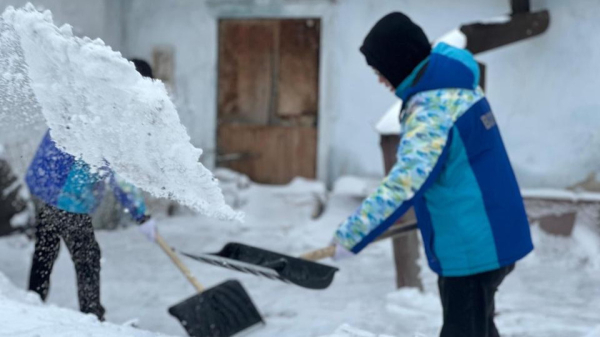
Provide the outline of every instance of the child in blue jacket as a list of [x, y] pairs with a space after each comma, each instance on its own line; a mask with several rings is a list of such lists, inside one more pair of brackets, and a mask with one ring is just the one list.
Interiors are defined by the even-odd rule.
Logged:
[[[146, 206], [140, 191], [133, 186], [117, 178], [112, 170], [107, 167], [94, 170], [86, 163], [59, 149], [47, 131], [26, 173], [26, 182], [32, 195], [43, 203], [37, 217], [35, 249], [30, 274], [29, 289], [39, 294], [44, 301], [47, 297], [50, 285], [50, 275], [59, 251], [61, 238], [65, 242], [75, 266], [77, 280], [79, 304], [81, 312], [95, 314], [100, 320], [104, 320], [105, 311], [100, 301], [100, 248], [94, 234], [91, 215], [98, 206], [107, 190], [112, 192], [121, 205], [140, 226], [140, 230], [151, 240], [155, 240], [156, 222], [146, 214]], [[153, 77], [148, 64], [139, 60], [133, 60], [134, 65], [143, 76]]]
[[519, 188], [490, 106], [478, 84], [480, 75], [478, 65], [470, 52], [441, 43], [432, 49], [424, 32], [403, 13], [391, 13], [380, 20], [371, 30], [360, 49], [369, 65], [375, 70], [380, 80], [403, 101], [401, 116], [402, 135], [397, 152], [397, 162], [377, 190], [364, 201], [357, 211], [341, 224], [335, 234], [336, 258], [346, 257], [359, 252], [389, 227], [411, 207], [415, 209], [429, 265], [439, 276], [438, 282], [444, 318], [440, 337], [495, 337], [500, 336], [494, 324], [494, 294], [504, 278], [514, 267], [515, 263], [533, 250], [528, 221]]

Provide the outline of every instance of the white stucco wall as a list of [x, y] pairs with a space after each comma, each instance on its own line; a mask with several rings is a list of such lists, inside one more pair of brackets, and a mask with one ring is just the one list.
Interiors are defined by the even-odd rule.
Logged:
[[[542, 36], [479, 55], [478, 59], [487, 64], [487, 94], [497, 117], [510, 157], [522, 187], [567, 187], [583, 180], [591, 172], [600, 172], [600, 105], [597, 92], [600, 87], [600, 20], [600, 2], [593, 0], [563, 1], [559, 0], [532, 0], [532, 10], [549, 9], [551, 17], [550, 29]], [[344, 34], [332, 48], [335, 54], [336, 72], [332, 76], [336, 77], [335, 122], [333, 130], [331, 175], [350, 173], [377, 174], [381, 169], [375, 133], [364, 131], [366, 124], [372, 124], [391, 104], [393, 99], [382, 87], [378, 86], [374, 77], [364, 65], [361, 56], [356, 52], [356, 47], [371, 26], [380, 16], [394, 9], [406, 12], [425, 29], [429, 37], [433, 39], [460, 24], [509, 12], [508, 1], [484, 0], [445, 1], [441, 0], [367, 1], [338, 1], [335, 24], [338, 34]], [[358, 134], [353, 130], [364, 130]]]
[[373, 127], [380, 116], [394, 100], [393, 96], [379, 85], [371, 69], [367, 67], [358, 49], [365, 35], [376, 20], [392, 10], [404, 10], [421, 23], [432, 37], [440, 35], [462, 22], [509, 12], [508, 5], [495, 0], [477, 0], [463, 1], [459, 4], [442, 0], [428, 1], [426, 7], [421, 0], [403, 1], [399, 0], [338, 0], [286, 1], [280, 0], [229, 1], [191, 1], [131, 0], [125, 13], [126, 29], [126, 55], [150, 59], [153, 46], [162, 44], [173, 45], [176, 51], [176, 83], [178, 96], [189, 108], [181, 110], [181, 116], [195, 144], [207, 150], [206, 163], [214, 161], [215, 140], [217, 55], [217, 18], [225, 17], [322, 17], [320, 119], [318, 177], [330, 181], [343, 174], [351, 174], [379, 176], [383, 169], [378, 137]]
[[[141, 57], [150, 61], [152, 48], [158, 45], [169, 45], [175, 48], [176, 89], [181, 118], [188, 129], [194, 144], [206, 150], [204, 161], [209, 165], [214, 162], [217, 89], [217, 18], [225, 17], [322, 17], [322, 31], [319, 154], [318, 177], [329, 182], [343, 174], [380, 176], [383, 170], [378, 138], [373, 126], [395, 99], [387, 90], [378, 84], [375, 76], [366, 65], [358, 48], [369, 29], [380, 17], [393, 10], [404, 11], [424, 27], [431, 40], [464, 23], [509, 13], [508, 0], [335, 0], [43, 0], [33, 2], [52, 10], [57, 21], [72, 23], [77, 34], [101, 38], [128, 57]], [[551, 13], [551, 28], [543, 36], [478, 56], [488, 66], [487, 93], [495, 112], [517, 174], [523, 186], [565, 187], [582, 180], [589, 172], [600, 171], [600, 136], [596, 130], [600, 129], [600, 107], [595, 92], [600, 86], [600, 35], [600, 3], [596, 0], [532, 0], [532, 9], [548, 8]], [[0, 0], [0, 7], [25, 4], [26, 0]]]
[[556, 0], [533, 0], [533, 9], [549, 8], [551, 17], [551, 24], [546, 34], [534, 39], [482, 55], [481, 59], [488, 64], [488, 96], [495, 110], [514, 167], [523, 186], [563, 187], [572, 185], [582, 180], [591, 172], [600, 171], [600, 104], [598, 92], [600, 85], [600, 21], [600, 2], [593, 0], [564, 1]]

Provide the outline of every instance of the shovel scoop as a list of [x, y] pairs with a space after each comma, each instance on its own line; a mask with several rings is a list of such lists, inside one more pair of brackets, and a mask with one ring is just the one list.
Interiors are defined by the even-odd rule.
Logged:
[[228, 243], [219, 252], [211, 254], [203, 254], [197, 255], [185, 253], [180, 254], [202, 262], [210, 264], [285, 282], [294, 284], [305, 288], [314, 289], [325, 289], [332, 283], [335, 274], [338, 270], [337, 268], [314, 262], [239, 243]]
[[174, 251], [164, 240], [158, 233], [155, 240], [163, 250], [199, 293], [169, 308], [169, 313], [180, 321], [190, 337], [230, 337], [247, 330], [264, 324], [262, 318], [246, 291], [238, 280], [230, 280], [213, 287], [206, 289], [201, 285], [182, 262]]
[[191, 297], [169, 308], [169, 313], [180, 321], [189, 336], [198, 337], [226, 337], [233, 336], [241, 332], [263, 323], [262, 319], [245, 290], [239, 282], [235, 280], [229, 280]]

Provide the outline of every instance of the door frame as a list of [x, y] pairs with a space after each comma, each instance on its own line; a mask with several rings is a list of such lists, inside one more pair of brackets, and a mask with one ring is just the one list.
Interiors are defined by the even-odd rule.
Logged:
[[[215, 95], [214, 99], [216, 103], [214, 112], [215, 128], [218, 117], [218, 48], [219, 44], [218, 29], [220, 20], [225, 19], [293, 19], [314, 18], [321, 19], [319, 61], [319, 92], [317, 126], [317, 143], [316, 176], [318, 180], [330, 185], [333, 178], [330, 171], [330, 150], [332, 142], [331, 136], [333, 128], [334, 118], [333, 111], [328, 111], [326, 107], [331, 106], [330, 100], [333, 94], [328, 92], [330, 79], [328, 78], [330, 59], [329, 51], [324, 47], [329, 44], [327, 31], [332, 20], [332, 8], [337, 0], [313, 0], [308, 3], [289, 2], [285, 0], [237, 0], [233, 1], [215, 0], [207, 0], [206, 5], [215, 20], [216, 42], [214, 74]], [[217, 136], [215, 131], [215, 147], [217, 143]]]

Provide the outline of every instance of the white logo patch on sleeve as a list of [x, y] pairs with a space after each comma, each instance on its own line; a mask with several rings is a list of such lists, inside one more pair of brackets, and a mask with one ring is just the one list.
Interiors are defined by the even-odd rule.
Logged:
[[492, 112], [489, 112], [481, 116], [481, 120], [487, 130], [489, 130], [495, 126], [496, 125], [496, 121], [494, 116]]

